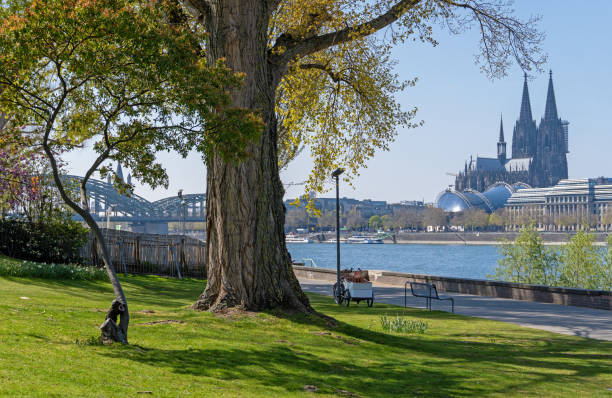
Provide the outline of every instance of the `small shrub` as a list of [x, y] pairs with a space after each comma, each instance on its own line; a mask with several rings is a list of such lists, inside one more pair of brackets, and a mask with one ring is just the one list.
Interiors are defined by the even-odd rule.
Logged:
[[57, 264], [53, 263], [49, 264], [32, 262], [27, 260], [21, 261], [3, 257], [0, 257], [0, 276], [23, 277], [28, 277], [48, 279], [88, 280], [103, 280], [107, 279], [107, 275], [104, 269], [94, 267], [73, 265]]
[[390, 317], [383, 315], [379, 317], [383, 331], [388, 332], [418, 334], [424, 334], [428, 330], [429, 326], [426, 322], [418, 320], [419, 321], [409, 321], [404, 318], [399, 316], [394, 317]]
[[78, 337], [75, 341], [75, 344], [81, 346], [93, 346], [104, 345], [100, 336], [90, 336], [89, 338], [83, 339], [79, 339]]
[[0, 252], [10, 257], [39, 262], [54, 263], [82, 263], [83, 261], [80, 255], [80, 251], [88, 239], [88, 230], [82, 224], [69, 218], [65, 217], [41, 222], [30, 222], [18, 219], [7, 219], [0, 221]]

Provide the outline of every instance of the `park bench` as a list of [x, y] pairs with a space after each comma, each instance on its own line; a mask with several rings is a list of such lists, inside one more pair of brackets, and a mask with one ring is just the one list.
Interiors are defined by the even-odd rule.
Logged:
[[410, 286], [411, 294], [416, 297], [421, 297], [426, 298], [426, 302], [427, 308], [431, 311], [432, 307], [431, 306], [432, 299], [441, 300], [447, 300], [451, 301], [452, 309], [453, 314], [454, 312], [454, 299], [451, 297], [443, 296], [439, 296], [435, 284], [416, 282], [405, 282], [405, 308], [407, 305], [407, 295], [408, 283]]

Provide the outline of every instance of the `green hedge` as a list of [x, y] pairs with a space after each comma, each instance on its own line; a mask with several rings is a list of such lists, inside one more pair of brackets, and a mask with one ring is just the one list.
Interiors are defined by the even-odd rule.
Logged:
[[45, 263], [84, 263], [79, 252], [87, 240], [88, 230], [80, 223], [70, 219], [52, 220], [45, 222], [32, 223], [16, 219], [0, 220], [0, 253], [15, 258]]

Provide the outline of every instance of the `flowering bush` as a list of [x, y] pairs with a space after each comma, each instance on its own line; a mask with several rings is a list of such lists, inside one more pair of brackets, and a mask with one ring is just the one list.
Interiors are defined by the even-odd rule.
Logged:
[[14, 147], [10, 149], [4, 148], [0, 150], [0, 205], [3, 212], [10, 211], [23, 206], [24, 202], [31, 202], [39, 199], [40, 189], [40, 178], [32, 173], [32, 165], [36, 163], [38, 156], [33, 152], [27, 153], [24, 151], [18, 154]]
[[25, 277], [52, 279], [87, 280], [103, 280], [107, 279], [106, 272], [102, 269], [94, 267], [58, 264], [53, 263], [49, 264], [29, 261], [21, 261], [5, 257], [0, 257], [0, 276]]
[[429, 327], [429, 323], [419, 320], [415, 321], [411, 320], [409, 321], [402, 317], [398, 315], [395, 318], [386, 316], [388, 315], [383, 315], [379, 317], [379, 318], [383, 331], [388, 332], [404, 333], [423, 334], [427, 331]]

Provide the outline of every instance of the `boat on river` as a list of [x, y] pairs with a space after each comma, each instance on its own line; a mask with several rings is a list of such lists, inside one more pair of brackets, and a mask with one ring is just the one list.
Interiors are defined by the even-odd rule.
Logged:
[[297, 236], [292, 234], [288, 234], [290, 235], [286, 235], [286, 243], [312, 243], [314, 242], [312, 238], [306, 236], [304, 237]]
[[347, 243], [360, 244], [383, 244], [383, 237], [375, 235], [353, 235], [346, 240]]

